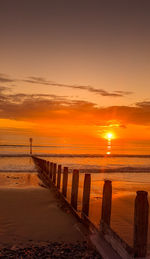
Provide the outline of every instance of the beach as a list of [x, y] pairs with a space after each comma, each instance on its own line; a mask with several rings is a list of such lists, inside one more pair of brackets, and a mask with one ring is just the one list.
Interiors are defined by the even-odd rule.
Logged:
[[[70, 201], [71, 197], [71, 193], [72, 175], [73, 169], [79, 169], [79, 182], [78, 205], [78, 211], [80, 212], [82, 207], [83, 185], [85, 173], [91, 173], [91, 179], [90, 206], [89, 214], [90, 220], [99, 228], [101, 215], [102, 197], [104, 180], [108, 179], [112, 181], [112, 201], [111, 224], [112, 229], [124, 240], [131, 246], [133, 246], [134, 207], [134, 201], [138, 190], [150, 191], [149, 158], [144, 156], [138, 157], [139, 154], [134, 156], [128, 157], [124, 155], [111, 157], [96, 155], [96, 149], [89, 155], [90, 149], [87, 149], [87, 153], [80, 153], [81, 149], [79, 149], [77, 154], [77, 149], [72, 149], [72, 153], [68, 154], [68, 149], [63, 148], [63, 152], [65, 149], [67, 153], [62, 153], [62, 150], [59, 146], [56, 153], [56, 147], [48, 148], [53, 152], [43, 156], [49, 150], [45, 147], [38, 147], [38, 151], [43, 151], [42, 159], [69, 167], [67, 199]], [[8, 156], [1, 156], [0, 159], [1, 166], [0, 171], [1, 192], [8, 198], [14, 195], [14, 201], [21, 194], [22, 197], [27, 197], [31, 196], [39, 210], [31, 211], [32, 203], [29, 207], [25, 206], [22, 208], [23, 213], [21, 217], [26, 217], [31, 227], [33, 220], [33, 229], [36, 230], [36, 222], [39, 222], [39, 236], [29, 229], [22, 225], [19, 219], [18, 208], [20, 205], [19, 200], [9, 207], [13, 206], [17, 209], [12, 216], [13, 218], [17, 213], [17, 221], [16, 225], [24, 235], [21, 238], [24, 244], [27, 240], [27, 238], [30, 234], [37, 243], [40, 235], [44, 241], [51, 240], [51, 236], [44, 223], [48, 221], [48, 225], [50, 224], [49, 219], [51, 216], [49, 210], [49, 204], [52, 204], [46, 188], [39, 186], [40, 181], [36, 174], [36, 169], [31, 157], [22, 156], [17, 158], [17, 154]], [[2, 222], [5, 229], [4, 233], [7, 233], [7, 226], [11, 226], [9, 219], [6, 216], [6, 221]], [[148, 233], [148, 254], [150, 254], [150, 230]], [[4, 203], [10, 204], [9, 199]], [[56, 236], [55, 241], [61, 240]], [[38, 219], [42, 216], [42, 220]], [[2, 231], [0, 235], [2, 239]], [[7, 189], [7, 194], [5, 193]], [[8, 213], [9, 216], [10, 209]]]
[[86, 238], [85, 240], [83, 226], [76, 220], [62, 202], [59, 201], [51, 190], [46, 188], [38, 177], [36, 173], [0, 173], [0, 202], [1, 206], [0, 213], [0, 245], [1, 251], [0, 256], [4, 255], [9, 257], [10, 254], [15, 257], [15, 252], [19, 257], [19, 254], [32, 256], [37, 254], [37, 259], [40, 254], [45, 252], [48, 256], [59, 256], [56, 258], [66, 258], [66, 251], [68, 251], [68, 255], [76, 252], [76, 256], [83, 255], [89, 256], [90, 254], [95, 253], [95, 258], [99, 258], [95, 251], [87, 247]]
[[[68, 199], [70, 199], [71, 193], [72, 171], [75, 168], [79, 169], [79, 172], [81, 167], [85, 169], [80, 173], [79, 183], [79, 187], [78, 210], [81, 211], [83, 188], [84, 173], [91, 173], [91, 178], [92, 182], [91, 186], [90, 209], [90, 217], [93, 222], [98, 226], [100, 221], [101, 213], [102, 194], [103, 188], [104, 179], [108, 179], [112, 181], [112, 186], [113, 190], [112, 195], [112, 208], [111, 225], [116, 232], [125, 240], [126, 240], [128, 244], [132, 245], [133, 241], [133, 230], [134, 208], [134, 200], [136, 195], [136, 191], [141, 190], [150, 191], [150, 176], [149, 172], [142, 172], [144, 162], [149, 167], [149, 159], [143, 159], [145, 160], [134, 158], [134, 163], [138, 160], [139, 168], [142, 163], [141, 173], [140, 171], [136, 172], [132, 171], [130, 172], [126, 171], [122, 172], [115, 172], [115, 168], [113, 166], [117, 163], [123, 165], [132, 165], [133, 158], [124, 158], [103, 158], [95, 158], [73, 157], [69, 158], [64, 156], [65, 157], [43, 157], [48, 161], [52, 161], [58, 163], [59, 165], [61, 162], [63, 166], [69, 166], [68, 191]], [[10, 175], [14, 174], [18, 177], [19, 167], [21, 171], [19, 174], [22, 180], [22, 184], [20, 180], [20, 187], [29, 182], [35, 184], [35, 179], [37, 178], [32, 177], [35, 173], [36, 169], [31, 158], [25, 157], [15, 157], [0, 157], [1, 165], [0, 171], [1, 169], [0, 177], [2, 177], [1, 182], [1, 186], [14, 185], [11, 179], [4, 177], [4, 179], [1, 175], [9, 173]], [[95, 174], [95, 167], [99, 160], [99, 164], [104, 163], [108, 166], [110, 165], [113, 170], [112, 172], [106, 172], [97, 168]], [[150, 235], [149, 238], [150, 241]]]
[[31, 177], [31, 182], [29, 179], [29, 174], [23, 176], [18, 173], [17, 175], [7, 173], [7, 175], [3, 173], [3, 177], [8, 179], [7, 184], [5, 178], [4, 180], [7, 187], [1, 184], [0, 187], [0, 202], [1, 206], [0, 221], [1, 228], [0, 233], [0, 244], [2, 245], [6, 243], [6, 242], [15, 244], [19, 242], [24, 243], [24, 244], [30, 240], [37, 241], [48, 241], [46, 240], [61, 242], [61, 241], [70, 242], [80, 241], [84, 239], [80, 234], [78, 230], [78, 225], [76, 221], [70, 214], [65, 213], [61, 207], [62, 206], [55, 197], [52, 191], [38, 185], [39, 180], [37, 179], [37, 175], [33, 174]]

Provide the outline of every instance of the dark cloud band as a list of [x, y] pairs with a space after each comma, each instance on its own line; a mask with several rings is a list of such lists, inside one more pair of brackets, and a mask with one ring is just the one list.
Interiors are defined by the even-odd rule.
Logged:
[[107, 121], [119, 121], [120, 124], [125, 125], [129, 124], [146, 125], [150, 125], [150, 121], [148, 119], [150, 116], [150, 102], [140, 102], [133, 106], [120, 106], [102, 107], [98, 107], [93, 103], [85, 101], [68, 100], [65, 96], [61, 96], [44, 94], [8, 94], [0, 93], [0, 118], [6, 118], [18, 120], [35, 121], [47, 121], [51, 123], [59, 123], [82, 125], [107, 125]]

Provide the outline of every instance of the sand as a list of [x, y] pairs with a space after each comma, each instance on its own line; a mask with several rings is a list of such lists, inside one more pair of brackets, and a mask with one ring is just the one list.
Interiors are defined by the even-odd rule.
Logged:
[[83, 241], [84, 238], [80, 230], [80, 225], [75, 218], [71, 215], [69, 211], [65, 212], [62, 208], [62, 204], [57, 199], [52, 191], [48, 189], [44, 188], [39, 185], [40, 181], [35, 173], [29, 176], [29, 174], [10, 174], [6, 173], [0, 175], [0, 182], [1, 180], [0, 189], [0, 245], [5, 246], [11, 244], [26, 244], [30, 242], [48, 241], [55, 242], [70, 242]]

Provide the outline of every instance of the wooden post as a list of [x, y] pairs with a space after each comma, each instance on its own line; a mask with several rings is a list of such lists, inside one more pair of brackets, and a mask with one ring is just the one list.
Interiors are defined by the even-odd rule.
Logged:
[[42, 161], [41, 166], [41, 173], [43, 177], [44, 173], [44, 160], [42, 159], [41, 163]]
[[46, 164], [46, 173], [48, 177], [49, 169], [49, 161], [47, 161]]
[[102, 208], [101, 221], [109, 226], [110, 226], [111, 212], [112, 195], [112, 182], [109, 180], [105, 180], [103, 190]]
[[56, 184], [56, 170], [57, 164], [55, 163], [53, 163], [53, 183]]
[[47, 161], [45, 159], [45, 176], [47, 172]]
[[46, 160], [44, 160], [44, 175], [46, 175]]
[[51, 162], [49, 162], [48, 169], [48, 178], [50, 178], [50, 166]]
[[43, 173], [45, 179], [45, 176], [46, 172], [45, 174], [46, 168], [46, 160], [43, 160], [43, 164], [44, 168]]
[[91, 179], [91, 174], [85, 174], [84, 181], [83, 193], [82, 208], [82, 213], [86, 215], [87, 217], [89, 214], [89, 207], [90, 195]]
[[50, 178], [52, 181], [53, 171], [53, 162], [51, 162], [50, 165]]
[[32, 145], [33, 139], [31, 138], [29, 138], [30, 144], [30, 155], [32, 155]]
[[63, 176], [63, 180], [62, 193], [66, 198], [67, 196], [67, 190], [68, 176], [68, 167], [64, 167]]
[[137, 191], [137, 195], [135, 201], [134, 220], [134, 256], [137, 257], [146, 257], [147, 251], [147, 245], [148, 227], [148, 217], [149, 211], [148, 196], [147, 198], [148, 194], [146, 191]]
[[57, 188], [60, 189], [61, 177], [61, 165], [58, 165], [58, 169], [57, 180]]
[[41, 165], [41, 169], [43, 175], [44, 169], [44, 160], [42, 159], [41, 163], [42, 161]]
[[73, 170], [72, 180], [72, 184], [71, 197], [71, 204], [76, 211], [77, 209], [78, 192], [79, 178], [79, 170]]

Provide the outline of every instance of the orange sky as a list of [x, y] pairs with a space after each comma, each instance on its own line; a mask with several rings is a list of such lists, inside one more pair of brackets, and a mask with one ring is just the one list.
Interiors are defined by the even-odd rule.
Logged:
[[4, 134], [11, 136], [19, 134], [36, 136], [50, 136], [56, 143], [60, 138], [64, 141], [69, 138], [83, 142], [94, 142], [103, 137], [106, 132], [113, 132], [116, 139], [140, 139], [150, 140], [150, 79], [149, 75], [150, 67], [150, 34], [149, 30], [150, 24], [149, 12], [150, 8], [148, 1], [131, 1], [129, 6], [128, 1], [108, 1], [104, 2], [87, 0], [83, 1], [71, 1], [64, 0], [59, 2], [55, 1], [23, 0], [21, 2], [17, 0], [11, 1], [6, 0], [1, 2], [0, 19], [1, 44], [0, 51], [1, 60], [0, 83], [0, 122], [1, 142]]

